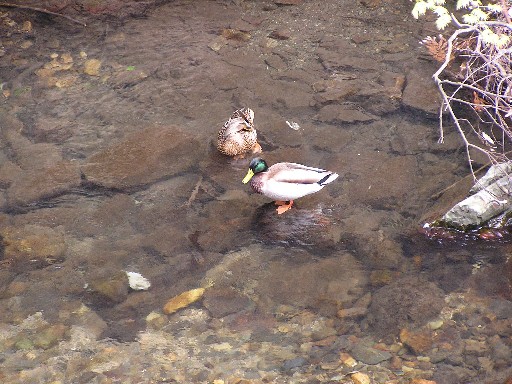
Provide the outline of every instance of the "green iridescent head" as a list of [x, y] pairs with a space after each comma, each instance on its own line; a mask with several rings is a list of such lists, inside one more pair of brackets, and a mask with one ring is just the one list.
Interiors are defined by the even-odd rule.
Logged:
[[255, 158], [250, 161], [249, 169], [246, 175], [242, 181], [244, 184], [250, 181], [253, 176], [258, 173], [264, 172], [268, 170], [268, 166], [266, 162], [261, 158]]

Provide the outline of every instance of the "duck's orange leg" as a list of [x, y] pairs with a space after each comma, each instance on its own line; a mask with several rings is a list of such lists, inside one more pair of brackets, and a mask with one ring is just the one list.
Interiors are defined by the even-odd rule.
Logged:
[[291, 208], [293, 204], [293, 200], [289, 200], [288, 204], [284, 201], [275, 201], [275, 204], [279, 206], [278, 207], [276, 210], [278, 214], [282, 214]]

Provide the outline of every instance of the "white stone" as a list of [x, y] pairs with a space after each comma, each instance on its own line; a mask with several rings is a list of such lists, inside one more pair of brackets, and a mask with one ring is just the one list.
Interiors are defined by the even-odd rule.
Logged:
[[134, 290], [147, 290], [151, 285], [148, 279], [144, 278], [140, 273], [126, 271], [128, 278], [130, 288]]

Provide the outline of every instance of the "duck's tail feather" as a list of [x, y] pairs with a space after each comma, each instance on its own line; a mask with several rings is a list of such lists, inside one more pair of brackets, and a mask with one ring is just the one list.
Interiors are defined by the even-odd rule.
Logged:
[[336, 179], [339, 175], [336, 173], [329, 173], [316, 183], [320, 184], [318, 185], [324, 186], [330, 183]]

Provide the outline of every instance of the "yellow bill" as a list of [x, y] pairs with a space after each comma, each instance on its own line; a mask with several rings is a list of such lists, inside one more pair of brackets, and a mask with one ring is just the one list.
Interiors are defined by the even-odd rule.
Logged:
[[251, 179], [254, 175], [254, 173], [252, 169], [249, 169], [246, 175], [242, 181], [245, 184], [251, 180]]

